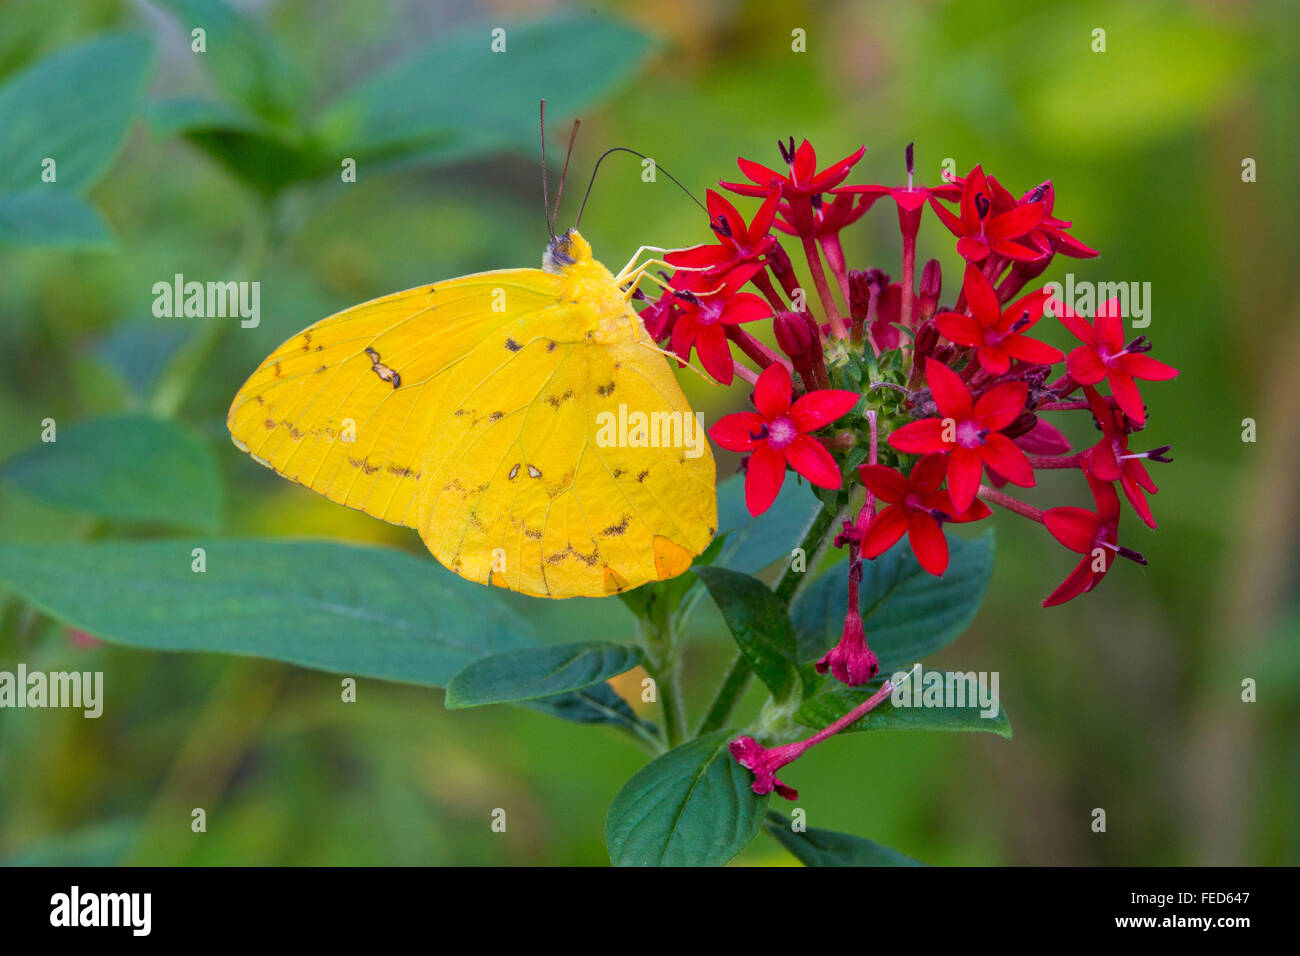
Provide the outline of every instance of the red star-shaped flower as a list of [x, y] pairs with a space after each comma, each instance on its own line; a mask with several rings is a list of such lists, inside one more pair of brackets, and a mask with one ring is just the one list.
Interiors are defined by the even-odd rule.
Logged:
[[[689, 361], [692, 346], [696, 351], [706, 371], [722, 384], [730, 384], [734, 376], [734, 365], [724, 327], [769, 317], [772, 313], [769, 304], [757, 294], [736, 291], [762, 266], [752, 263], [731, 270], [722, 288], [695, 292], [680, 288], [675, 294], [680, 300], [671, 335], [671, 348], [683, 362]], [[698, 285], [698, 276], [690, 273], [688, 285]]]
[[864, 558], [873, 559], [888, 550], [906, 531], [912, 549], [922, 567], [935, 576], [943, 575], [948, 563], [949, 552], [941, 524], [945, 521], [963, 523], [986, 518], [992, 512], [982, 501], [975, 500], [965, 509], [957, 507], [948, 492], [940, 489], [947, 467], [943, 455], [931, 454], [919, 459], [906, 478], [896, 470], [882, 465], [864, 465], [859, 467], [859, 475], [869, 491], [888, 505], [873, 518], [863, 538], [861, 552]]
[[1166, 446], [1142, 453], [1129, 452], [1126, 414], [1114, 407], [1093, 388], [1086, 385], [1083, 390], [1093, 413], [1103, 433], [1103, 438], [1096, 445], [1082, 453], [1082, 463], [1085, 473], [1105, 482], [1120, 482], [1126, 497], [1143, 522], [1153, 529], [1157, 527], [1146, 498], [1147, 493], [1155, 494], [1158, 490], [1142, 462], [1143, 457], [1164, 462], [1173, 460], [1163, 456], [1170, 446]]
[[962, 290], [973, 317], [957, 312], [941, 312], [935, 319], [938, 331], [952, 342], [977, 349], [977, 358], [984, 371], [994, 375], [1003, 375], [1009, 370], [1013, 358], [1032, 364], [1048, 365], [1061, 361], [1065, 356], [1060, 350], [1022, 334], [1041, 318], [1049, 293], [1041, 290], [1025, 296], [1003, 309], [992, 284], [975, 265], [967, 263]]
[[992, 252], [1017, 261], [1031, 261], [1041, 258], [1045, 252], [1016, 241], [1040, 226], [1045, 213], [1045, 205], [1039, 201], [1016, 206], [1004, 212], [996, 212], [992, 190], [981, 166], [976, 166], [964, 181], [960, 204], [960, 218], [941, 205], [936, 196], [929, 196], [930, 204], [943, 222], [958, 239], [957, 252], [970, 262], [981, 262]]
[[1109, 570], [1117, 553], [1145, 566], [1146, 560], [1140, 553], [1117, 545], [1117, 527], [1120, 515], [1120, 502], [1112, 484], [1089, 476], [1088, 481], [1096, 503], [1096, 512], [1076, 507], [1060, 507], [1047, 510], [1043, 517], [1045, 527], [1063, 546], [1085, 556], [1068, 577], [1042, 602], [1044, 607], [1054, 606], [1068, 601], [1095, 588]]
[[948, 488], [957, 510], [965, 511], [974, 501], [985, 465], [1005, 479], [1023, 487], [1035, 485], [1033, 470], [1023, 451], [1002, 431], [1016, 419], [1024, 408], [1029, 387], [1023, 382], [1010, 382], [993, 386], [976, 401], [961, 378], [938, 360], [926, 359], [927, 383], [940, 415], [913, 422], [893, 431], [888, 438], [889, 444], [900, 451], [911, 454], [943, 453], [947, 455]]
[[733, 451], [750, 453], [746, 468], [746, 504], [752, 516], [767, 511], [783, 485], [787, 465], [819, 487], [840, 488], [842, 483], [839, 467], [827, 449], [810, 434], [840, 418], [852, 409], [861, 397], [857, 392], [830, 389], [808, 392], [792, 403], [793, 386], [790, 374], [782, 363], [774, 362], [758, 378], [753, 394], [753, 401], [757, 411], [725, 415], [708, 433], [720, 447]]
[[717, 244], [703, 244], [665, 254], [665, 261], [674, 266], [705, 270], [713, 276], [725, 276], [732, 268], [757, 262], [777, 242], [770, 232], [780, 198], [780, 191], [772, 190], [748, 225], [734, 206], [717, 192], [711, 189], [706, 191], [706, 203], [713, 229], [719, 240]]
[[1113, 298], [1097, 308], [1094, 326], [1067, 306], [1059, 306], [1060, 321], [1084, 344], [1070, 352], [1067, 358], [1067, 369], [1071, 377], [1081, 385], [1094, 385], [1106, 378], [1120, 409], [1139, 426], [1145, 424], [1145, 410], [1135, 379], [1158, 381], [1177, 377], [1178, 370], [1143, 354], [1151, 348], [1144, 336], [1139, 336], [1126, 346], [1119, 301]]
[[761, 164], [742, 158], [736, 160], [742, 172], [754, 184], [721, 182], [723, 187], [742, 195], [766, 197], [776, 184], [780, 187], [782, 199], [788, 202], [800, 199], [807, 199], [828, 191], [842, 182], [865, 153], [865, 146], [818, 173], [816, 154], [812, 145], [805, 139], [796, 151], [791, 138], [789, 148], [783, 143], [779, 146], [790, 168], [789, 175], [783, 175]]

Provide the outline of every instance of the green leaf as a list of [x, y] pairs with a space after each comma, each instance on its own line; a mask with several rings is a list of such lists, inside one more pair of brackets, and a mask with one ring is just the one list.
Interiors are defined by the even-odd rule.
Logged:
[[647, 739], [657, 740], [662, 736], [658, 726], [637, 716], [628, 703], [612, 689], [608, 683], [600, 683], [589, 687], [552, 697], [519, 701], [521, 705], [573, 722], [587, 724], [608, 723]]
[[734, 639], [754, 672], [770, 690], [777, 701], [784, 700], [794, 688], [798, 677], [796, 640], [790, 618], [781, 602], [764, 583], [748, 575], [724, 568], [698, 567], [693, 571], [705, 584], [722, 614]]
[[622, 866], [712, 866], [725, 864], [752, 840], [762, 823], [766, 798], [751, 793], [752, 774], [739, 765], [726, 748], [735, 732], [724, 729], [684, 744], [653, 760], [629, 780], [614, 798], [606, 822], [606, 842], [612, 864]]
[[736, 475], [718, 484], [718, 516], [720, 533], [728, 533], [714, 564], [750, 574], [756, 573], [780, 559], [788, 559], [821, 508], [821, 504], [805, 485], [789, 474], [773, 506], [757, 517], [751, 516], [744, 504], [744, 475]]
[[107, 518], [154, 521], [175, 526], [214, 529], [220, 524], [221, 488], [215, 457], [206, 441], [176, 423], [135, 415], [123, 415], [90, 419], [59, 428], [54, 442], [37, 444], [0, 465], [0, 479], [32, 496], [54, 505]]
[[445, 707], [455, 709], [549, 697], [599, 684], [638, 665], [644, 655], [639, 647], [601, 642], [580, 642], [567, 644], [512, 650], [478, 659], [457, 674], [447, 686]]
[[[994, 699], [989, 706], [997, 706], [994, 714], [985, 717], [977, 696], [978, 690], [964, 680], [963, 675], [957, 672], [925, 671], [924, 675], [936, 674], [946, 683], [953, 682], [954, 690], [961, 681], [962, 706], [920, 706], [917, 701], [924, 703], [924, 686], [917, 688], [915, 674], [896, 691], [908, 706], [894, 706], [892, 695], [842, 732], [893, 730], [910, 730], [956, 732], [990, 732], [1008, 739], [1013, 735], [1010, 720], [999, 700]], [[878, 681], [867, 687], [851, 688], [832, 678], [823, 678], [817, 689], [803, 700], [795, 718], [801, 725], [820, 730], [861, 704], [879, 685]], [[883, 673], [887, 678], [891, 672], [886, 669]]]
[[[385, 157], [464, 158], [509, 146], [535, 150], [538, 99], [544, 97], [553, 121], [562, 122], [587, 104], [600, 100], [635, 72], [651, 44], [644, 34], [617, 20], [595, 13], [570, 13], [531, 22], [505, 24], [506, 52], [493, 52], [493, 29], [503, 26], [496, 21], [471, 24], [439, 39], [436, 43], [362, 82], [328, 109], [319, 126], [321, 136], [340, 155]], [[466, 109], [466, 91], [473, 91], [474, 109]]]
[[219, 89], [227, 96], [258, 114], [276, 122], [291, 121], [302, 94], [302, 78], [282, 49], [260, 23], [245, 17], [229, 4], [218, 0], [155, 0], [161, 5], [170, 9], [180, 23], [188, 48], [192, 29], [201, 28], [205, 31], [206, 52], [192, 54], [198, 57]]
[[818, 828], [809, 828], [803, 832], [793, 832], [790, 822], [784, 815], [775, 811], [769, 811], [765, 821], [765, 829], [792, 854], [806, 866], [835, 867], [879, 866], [898, 866], [915, 867], [923, 864], [895, 850], [861, 837]]
[[96, 210], [86, 202], [71, 194], [51, 191], [36, 191], [0, 197], [0, 245], [11, 244], [75, 247], [103, 247], [113, 244], [113, 235]]
[[[864, 563], [864, 577], [859, 594], [867, 639], [885, 674], [908, 666], [952, 642], [972, 621], [983, 599], [991, 573], [994, 551], [994, 535], [990, 530], [978, 539], [949, 538], [950, 563], [943, 577], [935, 577], [922, 569], [904, 539], [875, 560]], [[791, 608], [801, 661], [817, 660], [840, 639], [847, 602], [847, 567], [843, 563], [825, 571], [805, 589]]]
[[[429, 562], [392, 550], [318, 541], [173, 539], [42, 545], [0, 544], [0, 579], [46, 613], [74, 627], [113, 642], [150, 649], [234, 653], [268, 658], [331, 672], [443, 687], [455, 674], [480, 656], [532, 643], [530, 624], [505, 608], [487, 589], [459, 578]], [[192, 571], [194, 547], [204, 548], [205, 572]]]
[[[137, 109], [151, 65], [152, 53], [149, 41], [134, 35], [106, 35], [62, 50], [35, 63], [9, 79], [0, 89], [0, 193], [21, 193], [40, 188], [79, 193], [93, 184], [109, 166]], [[47, 157], [55, 161], [55, 182], [42, 182], [42, 163]]]

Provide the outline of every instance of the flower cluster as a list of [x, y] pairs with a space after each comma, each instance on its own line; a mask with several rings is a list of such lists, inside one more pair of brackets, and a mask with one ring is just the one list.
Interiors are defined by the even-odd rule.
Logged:
[[[760, 203], [749, 222], [720, 192], [708, 191], [707, 206], [715, 242], [669, 253], [665, 258], [676, 269], [662, 296], [641, 312], [648, 330], [684, 362], [695, 353], [706, 371], [722, 384], [741, 378], [752, 385], [753, 410], [726, 416], [709, 431], [717, 445], [745, 455], [746, 499], [751, 514], [770, 508], [790, 467], [817, 488], [827, 505], [849, 515], [835, 544], [848, 550], [849, 600], [842, 640], [816, 666], [852, 687], [870, 682], [879, 672], [856, 603], [863, 561], [875, 559], [905, 537], [922, 569], [941, 576], [949, 565], [946, 525], [988, 520], [993, 506], [1041, 525], [1053, 539], [1083, 559], [1042, 604], [1059, 605], [1095, 588], [1119, 556], [1145, 565], [1142, 555], [1118, 542], [1123, 497], [1141, 522], [1156, 527], [1147, 496], [1157, 490], [1143, 462], [1168, 462], [1168, 446], [1132, 451], [1130, 444], [1147, 423], [1138, 383], [1172, 379], [1177, 371], [1151, 357], [1145, 335], [1126, 340], [1124, 318], [1113, 299], [1084, 317], [1034, 284], [1057, 255], [1091, 258], [1098, 253], [1071, 235], [1072, 223], [1054, 215], [1055, 193], [1049, 180], [1017, 198], [978, 165], [964, 177], [929, 187], [916, 184], [909, 145], [906, 186], [846, 184], [866, 148], [820, 170], [812, 144], [779, 143], [785, 172], [740, 158], [744, 181], [719, 186]], [[877, 268], [849, 269], [840, 236], [887, 195], [896, 209], [902, 244], [900, 281]], [[954, 238], [963, 273], [952, 306], [941, 306], [942, 270], [932, 259], [917, 274], [916, 239], [927, 209]], [[1093, 508], [1070, 505], [1041, 509], [1003, 490], [1007, 484], [1029, 489], [1047, 470], [1077, 471], [1092, 496]], [[755, 792], [794, 793], [776, 780], [775, 770], [827, 734], [769, 751], [747, 736], [732, 744], [734, 757], [756, 773]], [[1102, 435], [1095, 445], [1077, 451], [1048, 417], [1073, 414], [1088, 417]], [[1039, 339], [1046, 316], [1058, 320], [1079, 343], [1067, 353]], [[778, 232], [797, 240], [814, 290], [806, 295]], [[770, 320], [775, 350], [751, 333], [757, 323]]]

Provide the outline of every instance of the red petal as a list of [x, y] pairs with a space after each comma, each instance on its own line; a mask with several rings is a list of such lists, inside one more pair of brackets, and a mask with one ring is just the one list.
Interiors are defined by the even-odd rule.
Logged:
[[948, 489], [955, 508], [959, 511], [964, 511], [970, 507], [975, 499], [983, 470], [983, 463], [980, 455], [971, 449], [959, 448], [949, 455], [947, 475], [948, 479]]
[[756, 243], [770, 231], [781, 197], [780, 189], [772, 191], [763, 202], [751, 223], [745, 236], [751, 244]]
[[764, 424], [762, 416], [752, 412], [742, 412], [725, 415], [707, 433], [718, 446], [731, 451], [746, 452], [755, 448], [756, 439], [751, 436], [758, 433]]
[[864, 558], [874, 559], [892, 547], [908, 528], [907, 510], [902, 505], [892, 505], [877, 514], [868, 527], [861, 546], [861, 553]]
[[702, 244], [695, 246], [670, 252], [664, 255], [665, 261], [674, 266], [685, 266], [694, 268], [715, 266], [728, 261], [732, 258], [732, 252], [724, 246], [717, 244]]
[[730, 384], [734, 377], [734, 366], [732, 357], [723, 328], [719, 325], [712, 325], [701, 329], [694, 342], [695, 349], [705, 370], [722, 384]]
[[987, 233], [991, 238], [1002, 239], [1014, 239], [1024, 235], [1039, 225], [1045, 213], [1045, 208], [1042, 202], [1034, 202], [1016, 208], [991, 218], [987, 226]]
[[808, 435], [799, 435], [786, 450], [786, 459], [792, 468], [817, 486], [832, 489], [839, 489], [842, 485], [842, 477], [838, 466], [829, 451], [814, 438]]
[[976, 403], [971, 417], [977, 421], [981, 427], [999, 431], [1012, 423], [1019, 415], [1024, 408], [1029, 386], [1023, 382], [1010, 382], [998, 385], [988, 390]]
[[932, 575], [941, 576], [946, 569], [949, 559], [948, 547], [942, 530], [938, 522], [928, 514], [913, 512], [908, 523], [909, 542], [921, 566]]
[[1054, 347], [1035, 339], [1022, 335], [1014, 335], [1002, 341], [1002, 347], [1010, 356], [1029, 363], [1039, 365], [1050, 365], [1064, 360], [1065, 356], [1062, 352]]
[[921, 454], [944, 451], [951, 446], [941, 438], [943, 427], [942, 419], [935, 417], [910, 423], [893, 431], [888, 437], [888, 443], [897, 450], [910, 454]]
[[1066, 602], [1090, 590], [1095, 583], [1091, 570], [1092, 556], [1086, 556], [1057, 588], [1042, 603], [1043, 607], [1055, 606]]
[[989, 254], [989, 248], [984, 242], [968, 237], [964, 237], [959, 240], [956, 248], [959, 255], [971, 263], [983, 261]]
[[1022, 487], [1031, 487], [1036, 484], [1033, 469], [1023, 451], [1010, 439], [999, 431], [987, 435], [985, 443], [979, 453], [983, 461], [1009, 481]]
[[1145, 424], [1145, 410], [1139, 390], [1132, 376], [1120, 369], [1112, 368], [1108, 372], [1106, 377], [1112, 393], [1121, 410], [1140, 427]]
[[808, 393], [796, 400], [790, 410], [790, 416], [800, 432], [810, 432], [815, 431], [837, 420], [852, 410], [861, 397], [860, 393], [845, 390], [827, 389]]
[[[786, 178], [773, 170], [758, 163], [742, 158], [738, 158], [737, 162], [740, 169], [744, 175], [759, 186], [765, 187], [762, 193], [749, 193], [753, 195], [765, 195], [774, 181], [780, 181]], [[726, 188], [733, 188], [729, 183], [719, 183]]]
[[878, 498], [889, 503], [901, 503], [909, 490], [908, 480], [895, 470], [885, 465], [861, 465], [858, 470], [860, 478], [868, 490]]
[[1121, 485], [1128, 500], [1140, 519], [1151, 528], [1156, 528], [1157, 524], [1154, 519], [1148, 503], [1142, 490], [1129, 474], [1125, 473], [1121, 480]]
[[965, 181], [960, 205], [962, 223], [965, 233], [970, 234], [979, 230], [980, 218], [976, 201], [976, 196], [981, 194], [988, 197], [987, 181], [981, 165], [976, 165]]
[[1088, 321], [1060, 302], [1053, 300], [1053, 309], [1062, 323], [1073, 335], [1086, 345], [1095, 347], [1098, 341], [1095, 329]]
[[719, 321], [727, 325], [734, 325], [766, 318], [772, 315], [772, 309], [765, 299], [753, 293], [742, 292], [734, 294], [727, 300]]
[[1087, 555], [1093, 549], [1100, 524], [1097, 514], [1082, 508], [1070, 506], [1048, 509], [1044, 514], [1044, 525], [1057, 541], [1072, 551]]
[[1074, 380], [1084, 385], [1096, 384], [1106, 377], [1107, 370], [1093, 347], [1085, 345], [1072, 350], [1067, 357], [1067, 371]]
[[1121, 361], [1124, 369], [1127, 373], [1136, 378], [1152, 381], [1161, 381], [1175, 378], [1179, 374], [1178, 370], [1144, 354], [1136, 353], [1131, 353], [1124, 356]]
[[992, 375], [1002, 375], [1009, 370], [1011, 363], [1011, 358], [1004, 348], [985, 346], [978, 349], [977, 358], [982, 369]]
[[786, 464], [785, 457], [765, 443], [760, 444], [749, 458], [746, 470], [745, 486], [747, 507], [750, 513], [755, 516], [764, 512], [769, 508], [781, 489], [785, 475]]
[[941, 335], [955, 343], [972, 347], [977, 347], [983, 344], [984, 336], [984, 328], [976, 319], [963, 314], [952, 312], [944, 312], [935, 317], [936, 326]]
[[947, 468], [946, 456], [939, 454], [929, 454], [921, 458], [913, 467], [908, 478], [910, 489], [924, 495], [935, 493], [946, 476]]
[[960, 420], [970, 417], [972, 409], [972, 398], [969, 390], [956, 373], [940, 362], [931, 358], [926, 359], [926, 380], [936, 404], [943, 415]]
[[754, 389], [753, 398], [756, 409], [769, 421], [789, 412], [792, 389], [792, 384], [789, 372], [781, 362], [774, 362], [760, 374]]
[[994, 251], [1001, 255], [1014, 260], [1028, 262], [1043, 258], [1047, 253], [1031, 247], [1005, 239], [996, 239], [991, 242], [991, 246]]
[[972, 313], [983, 325], [991, 326], [998, 322], [1002, 314], [1001, 305], [993, 286], [978, 267], [968, 263], [965, 268], [963, 283], [963, 290]]
[[797, 149], [791, 165], [791, 177], [797, 185], [809, 185], [816, 173], [816, 156], [814, 148], [805, 138]]
[[950, 211], [940, 204], [938, 200], [932, 195], [930, 198], [930, 205], [946, 227], [956, 236], [961, 236], [965, 233], [960, 219]]

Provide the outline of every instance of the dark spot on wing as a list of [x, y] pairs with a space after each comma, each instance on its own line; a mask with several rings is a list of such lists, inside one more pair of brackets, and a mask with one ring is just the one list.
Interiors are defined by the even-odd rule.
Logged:
[[636, 480], [640, 483], [643, 483], [646, 478], [649, 474], [649, 470], [647, 469], [641, 472], [636, 476]]
[[507, 338], [504, 344], [505, 348], [513, 352], [517, 352], [523, 347], [512, 338]]
[[630, 515], [624, 514], [617, 525], [612, 525], [602, 530], [600, 534], [607, 537], [620, 536], [624, 534], [627, 530], [630, 522]]
[[616, 386], [614, 382], [612, 381], [605, 385], [599, 386], [596, 388], [597, 394], [603, 397], [608, 397], [614, 391]]

